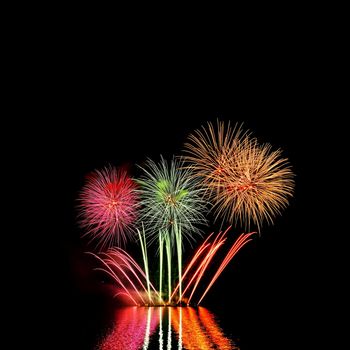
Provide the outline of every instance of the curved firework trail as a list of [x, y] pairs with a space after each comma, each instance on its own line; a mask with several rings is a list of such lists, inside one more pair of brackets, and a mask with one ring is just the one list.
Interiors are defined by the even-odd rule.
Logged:
[[[203, 276], [207, 274], [209, 269], [209, 265], [220, 248], [225, 244], [228, 231], [232, 228], [229, 226], [225, 231], [221, 231], [213, 237], [215, 237], [213, 241], [210, 241], [214, 233], [211, 233], [199, 248], [190, 261], [182, 276], [182, 284], [185, 286], [182, 294], [183, 299], [182, 301], [189, 305]], [[233, 258], [246, 244], [252, 240], [251, 236], [256, 232], [249, 233], [243, 233], [235, 240], [230, 249], [226, 254], [216, 272], [197, 303], [199, 305], [212, 286], [219, 277], [223, 271]], [[180, 285], [179, 282], [177, 286], [174, 290], [171, 298], [173, 298]], [[187, 292], [188, 297], [185, 296]]]
[[92, 240], [96, 240], [98, 245], [102, 249], [106, 246], [110, 246], [114, 245], [121, 246], [133, 233], [133, 226], [137, 217], [138, 201], [137, 186], [134, 180], [130, 178], [125, 170], [110, 166], [100, 170], [95, 170], [88, 178], [80, 194], [79, 200], [80, 204], [79, 207], [80, 211], [79, 214], [81, 226], [86, 229], [86, 235], [90, 236]]
[[[171, 279], [171, 267], [172, 251], [175, 246], [177, 254], [179, 279], [181, 282], [182, 260], [182, 237], [193, 240], [193, 235], [199, 232], [198, 224], [207, 223], [204, 214], [206, 211], [206, 205], [202, 193], [202, 189], [199, 185], [199, 181], [196, 177], [192, 176], [190, 169], [185, 169], [182, 161], [174, 158], [169, 164], [162, 156], [160, 162], [156, 164], [153, 160], [148, 160], [145, 167], [141, 167], [144, 173], [138, 182], [141, 186], [140, 190], [141, 218], [151, 242], [155, 240], [159, 240], [160, 271], [159, 292], [160, 296], [162, 292], [163, 264], [163, 249], [165, 249], [167, 260], [168, 282], [168, 302], [170, 299], [172, 286]], [[181, 300], [181, 285], [179, 291], [179, 300]]]
[[201, 178], [211, 201], [217, 220], [220, 216], [232, 223], [238, 221], [246, 228], [250, 229], [250, 222], [254, 223], [260, 231], [262, 221], [272, 223], [274, 218], [288, 204], [288, 199], [292, 196], [294, 187], [293, 173], [287, 159], [281, 157], [281, 150], [272, 151], [271, 146], [267, 144], [259, 145], [256, 140], [236, 126], [232, 129], [229, 123], [226, 128], [223, 122], [218, 122], [216, 128], [211, 123], [189, 136], [189, 141], [185, 144], [186, 160], [193, 169], [196, 175]]
[[[131, 256], [127, 252], [122, 249], [117, 247], [108, 249], [107, 252], [98, 255], [88, 252], [88, 254], [92, 255], [102, 263], [104, 267], [94, 269], [102, 271], [113, 278], [114, 282], [121, 288], [116, 295], [125, 295], [136, 305], [154, 304], [152, 293], [158, 297], [158, 294], [153, 286], [150, 282], [148, 276]], [[143, 294], [144, 294], [148, 297], [146, 298]]]

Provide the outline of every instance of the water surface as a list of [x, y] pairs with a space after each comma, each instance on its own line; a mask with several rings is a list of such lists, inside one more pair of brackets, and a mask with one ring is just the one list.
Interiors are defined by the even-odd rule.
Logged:
[[214, 314], [207, 309], [203, 307], [194, 308], [190, 307], [135, 307], [116, 308], [114, 319], [114, 324], [106, 333], [95, 349], [106, 350], [112, 350], [162, 349], [166, 350], [171, 349], [198, 349], [202, 350], [211, 349], [239, 349], [234, 340], [228, 337], [220, 326]]

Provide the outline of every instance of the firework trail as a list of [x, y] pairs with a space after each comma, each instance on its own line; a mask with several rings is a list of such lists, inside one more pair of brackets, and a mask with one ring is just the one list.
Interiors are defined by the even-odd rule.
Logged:
[[[142, 269], [130, 255], [121, 248], [111, 248], [106, 252], [98, 255], [89, 252], [103, 264], [103, 268], [97, 268], [94, 270], [101, 270], [112, 278], [116, 283], [119, 288], [115, 296], [122, 295], [127, 297], [132, 301], [134, 305], [155, 305], [164, 304], [163, 300], [150, 281], [148, 269], [147, 249], [144, 232], [139, 231], [140, 237], [144, 245], [142, 248], [143, 251], [146, 274]], [[189, 305], [204, 275], [208, 274], [209, 266], [219, 249], [223, 246], [227, 239], [227, 234], [231, 227], [229, 227], [224, 231], [220, 231], [215, 237], [214, 233], [210, 234], [202, 244], [194, 255], [181, 277], [182, 278], [167, 300], [170, 305], [185, 303]], [[251, 241], [251, 237], [254, 233], [241, 234], [224, 257], [220, 265], [204, 291], [197, 304], [198, 306], [217, 279], [233, 258], [244, 245]], [[184, 286], [183, 291], [180, 297], [174, 301], [175, 295], [182, 285]]]
[[97, 241], [97, 245], [102, 248], [114, 245], [121, 246], [133, 233], [133, 226], [137, 218], [138, 200], [138, 196], [136, 188], [136, 183], [130, 178], [125, 170], [117, 169], [111, 166], [100, 170], [94, 171], [88, 178], [80, 194], [79, 201], [79, 216], [81, 226], [86, 229], [86, 235], [90, 235], [91, 239]]
[[[191, 260], [184, 272], [182, 277], [183, 291], [182, 297], [184, 302], [185, 302], [189, 305], [204, 275], [208, 273], [210, 263], [218, 251], [224, 244], [227, 238], [226, 237], [228, 232], [231, 228], [231, 226], [224, 231], [221, 231], [217, 234], [212, 242], [210, 240], [214, 234], [209, 235], [199, 248]], [[241, 234], [231, 247], [214, 275], [197, 303], [198, 306], [212, 286], [229, 263], [242, 247], [251, 241], [251, 236], [255, 233], [250, 233], [246, 234]], [[172, 293], [170, 300], [173, 298], [179, 286], [180, 282]], [[187, 298], [186, 295], [190, 295]]]
[[[134, 181], [125, 170], [109, 167], [95, 171], [88, 177], [79, 197], [79, 220], [86, 233], [102, 250], [106, 247], [117, 246], [97, 255], [90, 253], [102, 263], [103, 267], [97, 269], [105, 272], [115, 281], [118, 288], [116, 295], [125, 296], [135, 305], [175, 305], [190, 304], [192, 300], [199, 300], [197, 305], [201, 303], [210, 289], [239, 250], [249, 242], [253, 233], [244, 233], [239, 236], [224, 256], [220, 264], [199, 298], [199, 290], [203, 284], [203, 278], [209, 274], [210, 267], [227, 241], [227, 234], [231, 227], [217, 234], [211, 233], [197, 251], [183, 272], [182, 260], [183, 238], [192, 242], [200, 232], [201, 225], [206, 224], [205, 216], [209, 203], [215, 215], [215, 220], [222, 219], [232, 224], [239, 223], [249, 230], [252, 223], [260, 231], [263, 222], [272, 223], [287, 205], [294, 192], [294, 175], [287, 159], [283, 157], [281, 150], [273, 150], [269, 144], [259, 144], [256, 139], [236, 125], [233, 127], [218, 121], [216, 125], [210, 123], [190, 135], [185, 146], [186, 158], [174, 158], [168, 163], [162, 156], [159, 162], [148, 160], [142, 168], [143, 174], [140, 179]], [[155, 242], [159, 244], [159, 276], [158, 293], [150, 281], [148, 245]], [[144, 271], [127, 252], [119, 247], [137, 232], [141, 248]], [[173, 279], [174, 269], [178, 276], [178, 283], [176, 287]], [[136, 229], [135, 224], [139, 224], [141, 229]], [[147, 337], [144, 344], [148, 344]]]
[[110, 248], [107, 252], [103, 253], [99, 256], [93, 253], [88, 253], [98, 259], [103, 264], [104, 268], [97, 268], [94, 270], [101, 270], [112, 278], [120, 288], [116, 295], [125, 295], [136, 305], [140, 305], [155, 304], [153, 294], [159, 299], [159, 296], [153, 285], [150, 282], [148, 277], [134, 259], [126, 252], [122, 249], [117, 247], [118, 248]]
[[251, 239], [250, 237], [255, 233], [253, 232], [251, 233], [245, 234], [241, 234], [234, 244], [232, 246], [230, 250], [226, 256], [225, 257], [217, 271], [201, 297], [198, 302], [198, 306], [199, 305], [214, 283], [232, 259], [244, 245], [246, 245]]
[[148, 256], [147, 249], [146, 238], [143, 223], [142, 226], [142, 234], [137, 228], [138, 237], [139, 235], [139, 240], [141, 247], [144, 264], [145, 273], [146, 277], [147, 289], [149, 297], [151, 295], [150, 286], [149, 268], [148, 261]]
[[185, 145], [185, 150], [187, 154], [185, 158], [199, 178], [201, 178], [212, 203], [216, 218], [223, 218], [232, 223], [240, 222], [248, 230], [252, 221], [260, 231], [263, 220], [272, 223], [275, 216], [281, 213], [282, 209], [288, 205], [288, 199], [292, 196], [294, 187], [293, 173], [287, 159], [282, 157], [281, 150], [272, 151], [271, 146], [267, 144], [259, 145], [256, 139], [250, 137], [249, 133], [244, 133], [236, 126], [232, 130], [229, 124], [225, 129], [224, 123], [217, 122], [217, 129], [211, 123], [189, 136], [189, 141]]
[[[162, 157], [160, 162], [156, 163], [149, 159], [146, 166], [141, 168], [145, 174], [139, 180], [140, 187], [141, 220], [145, 225], [145, 229], [150, 242], [158, 240], [159, 244], [160, 271], [159, 282], [159, 294], [162, 294], [163, 265], [164, 261], [163, 254], [163, 249], [165, 249], [167, 260], [168, 282], [168, 301], [170, 301], [172, 286], [171, 276], [172, 256], [172, 252], [175, 248], [177, 255], [178, 271], [179, 279], [181, 282], [182, 260], [182, 238], [184, 237], [192, 241], [194, 234], [199, 233], [198, 225], [206, 222], [204, 215], [206, 211], [206, 205], [202, 195], [202, 191], [198, 179], [192, 176], [190, 169], [185, 169], [182, 161], [173, 158], [170, 164]], [[181, 297], [182, 289], [180, 284], [179, 291]]]

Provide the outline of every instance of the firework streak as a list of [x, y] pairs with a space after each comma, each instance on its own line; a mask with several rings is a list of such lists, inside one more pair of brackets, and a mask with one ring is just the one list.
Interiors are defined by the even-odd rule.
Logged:
[[[154, 305], [165, 304], [149, 279], [146, 246], [143, 247], [145, 257], [146, 274], [142, 269], [134, 260], [131, 256], [120, 248], [111, 248], [105, 253], [101, 253], [100, 256], [90, 253], [103, 263], [104, 267], [95, 269], [103, 271], [113, 278], [119, 288], [116, 295], [125, 295], [132, 301], [134, 305]], [[167, 304], [174, 305], [184, 303], [188, 305], [191, 303], [198, 286], [203, 279], [204, 275], [209, 274], [209, 266], [220, 247], [222, 247], [227, 239], [227, 234], [231, 227], [223, 231], [219, 232], [216, 236], [209, 235], [196, 252], [182, 275], [182, 280], [177, 285], [168, 299]], [[201, 296], [196, 304], [199, 305], [212, 286], [220, 275], [240, 249], [250, 241], [253, 233], [241, 234], [231, 247]], [[184, 286], [181, 299], [176, 294], [182, 284]], [[142, 240], [142, 234], [139, 232]]]
[[[210, 235], [203, 243], [193, 257], [183, 274], [183, 282], [184, 288], [182, 296], [182, 301], [186, 302], [189, 305], [198, 286], [204, 275], [208, 273], [208, 266], [219, 249], [225, 242], [227, 233], [231, 227], [223, 232], [219, 232], [211, 244], [210, 239], [213, 234]], [[254, 232], [246, 234], [241, 234], [231, 247], [229, 251], [223, 260], [217, 271], [197, 303], [199, 305], [209, 290], [226, 267], [231, 260], [244, 245], [251, 241], [251, 237], [254, 233]], [[173, 297], [179, 286], [179, 283], [172, 295]], [[189, 295], [188, 299], [185, 295]]]
[[[98, 259], [103, 264], [104, 268], [97, 268], [94, 270], [100, 270], [108, 274], [117, 284], [120, 289], [116, 294], [116, 296], [121, 295], [125, 295], [136, 305], [142, 305], [155, 304], [154, 295], [159, 299], [159, 296], [153, 285], [150, 283], [149, 279], [142, 269], [129, 254], [120, 248], [111, 248], [105, 253], [100, 253], [101, 256], [91, 253], [89, 253]], [[152, 293], [150, 289], [152, 289], [153, 295]]]

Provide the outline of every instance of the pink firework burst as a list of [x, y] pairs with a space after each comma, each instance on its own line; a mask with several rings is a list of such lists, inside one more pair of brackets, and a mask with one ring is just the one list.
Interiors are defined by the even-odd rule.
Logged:
[[85, 234], [91, 236], [91, 240], [96, 240], [98, 245], [102, 250], [105, 246], [122, 245], [133, 233], [132, 227], [137, 217], [138, 201], [138, 196], [136, 190], [136, 184], [134, 180], [128, 176], [127, 171], [110, 166], [100, 170], [95, 170], [88, 178], [81, 192], [79, 200], [80, 204], [79, 206], [80, 212], [79, 214], [81, 226], [87, 230]]

